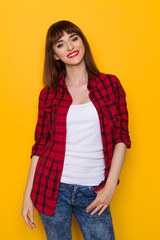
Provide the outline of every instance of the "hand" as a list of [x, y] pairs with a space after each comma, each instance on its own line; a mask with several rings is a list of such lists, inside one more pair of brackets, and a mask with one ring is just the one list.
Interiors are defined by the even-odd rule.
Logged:
[[114, 192], [116, 188], [116, 184], [111, 186], [111, 185], [107, 184], [109, 185], [106, 184], [102, 189], [95, 193], [97, 193], [96, 199], [86, 208], [87, 213], [88, 212], [94, 208], [95, 208], [94, 211], [91, 212], [91, 216], [92, 215], [98, 211], [100, 209], [102, 210], [97, 214], [100, 215], [101, 215], [105, 209], [106, 209], [110, 202], [113, 196]]
[[[25, 221], [25, 222], [32, 231], [34, 226], [35, 229], [36, 227], [36, 226], [34, 222], [34, 216], [33, 211], [34, 213], [34, 207], [31, 199], [30, 196], [24, 196], [24, 198], [21, 212], [21, 216], [23, 216], [23, 217]], [[30, 216], [27, 215], [29, 214]]]

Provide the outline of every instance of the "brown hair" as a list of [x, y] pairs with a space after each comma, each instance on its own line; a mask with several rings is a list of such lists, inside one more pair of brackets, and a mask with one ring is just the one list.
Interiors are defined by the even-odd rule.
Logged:
[[63, 20], [64, 21], [59, 21], [51, 25], [48, 30], [46, 38], [45, 53], [44, 67], [43, 74], [43, 80], [44, 84], [50, 88], [51, 88], [55, 89], [57, 85], [65, 71], [65, 64], [60, 60], [55, 60], [53, 56], [54, 52], [53, 47], [53, 45], [57, 43], [57, 42], [63, 35], [63, 31], [64, 31], [69, 34], [74, 33], [78, 34], [81, 38], [83, 42], [85, 48], [84, 61], [86, 65], [87, 72], [91, 74], [93, 76], [95, 76], [100, 73], [94, 61], [91, 51], [90, 47], [86, 38], [80, 29], [74, 24], [72, 22]]

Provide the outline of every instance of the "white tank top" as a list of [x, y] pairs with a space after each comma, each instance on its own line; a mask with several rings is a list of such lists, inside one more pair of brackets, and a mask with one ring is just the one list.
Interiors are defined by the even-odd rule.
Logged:
[[76, 105], [70, 105], [67, 115], [66, 124], [66, 145], [64, 163], [61, 178], [61, 182], [73, 184], [93, 186], [99, 185], [99, 184], [105, 177], [104, 173], [105, 169], [105, 164], [103, 152], [103, 147], [99, 119], [96, 108], [92, 102]]

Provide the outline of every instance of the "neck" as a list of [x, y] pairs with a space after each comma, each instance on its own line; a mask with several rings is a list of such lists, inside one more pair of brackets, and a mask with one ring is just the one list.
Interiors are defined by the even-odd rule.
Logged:
[[86, 66], [84, 62], [85, 61], [81, 62], [81, 64], [72, 66], [71, 65], [67, 65], [66, 68], [66, 76], [65, 81], [67, 86], [78, 86], [83, 84], [87, 84], [88, 80], [88, 73], [86, 69]]

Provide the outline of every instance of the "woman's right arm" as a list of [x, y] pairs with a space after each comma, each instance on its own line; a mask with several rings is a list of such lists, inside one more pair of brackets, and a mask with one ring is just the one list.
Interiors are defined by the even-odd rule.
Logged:
[[[35, 227], [33, 212], [34, 212], [34, 208], [30, 195], [32, 189], [34, 177], [35, 169], [36, 171], [36, 166], [40, 156], [43, 154], [47, 141], [50, 136], [49, 129], [49, 124], [48, 119], [46, 115], [46, 111], [44, 109], [44, 103], [47, 98], [49, 91], [47, 88], [43, 88], [39, 95], [38, 114], [38, 118], [35, 131], [35, 143], [32, 148], [31, 155], [31, 163], [29, 172], [26, 186], [24, 194], [23, 204], [22, 206], [21, 215], [23, 216], [26, 223], [32, 230], [33, 228], [31, 227]], [[30, 216], [27, 215], [29, 214]]]
[[21, 215], [22, 215], [26, 223], [30, 229], [33, 229], [33, 227], [35, 228], [36, 226], [34, 222], [34, 207], [32, 201], [30, 197], [30, 195], [32, 188], [34, 176], [35, 171], [36, 167], [39, 157], [40, 156], [33, 155], [32, 158], [29, 172], [26, 186], [23, 197], [23, 203], [21, 211]]

